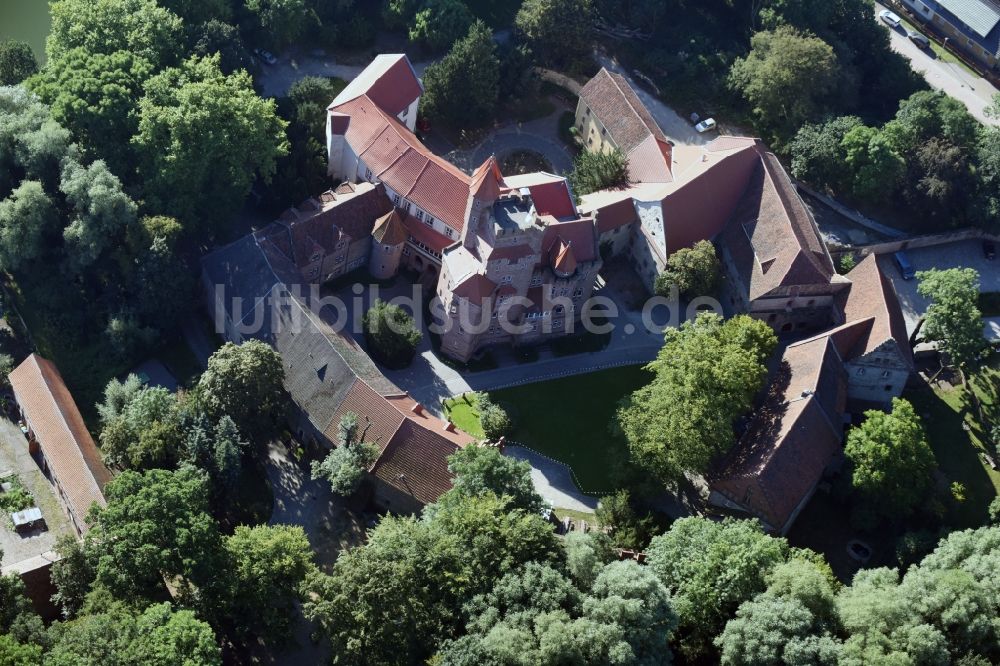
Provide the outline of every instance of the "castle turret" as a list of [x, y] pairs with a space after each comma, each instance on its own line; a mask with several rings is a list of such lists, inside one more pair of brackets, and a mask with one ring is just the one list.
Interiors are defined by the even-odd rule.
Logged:
[[377, 279], [387, 279], [393, 277], [398, 271], [405, 243], [408, 235], [398, 211], [394, 209], [389, 213], [377, 219], [372, 234], [372, 244], [369, 265], [370, 274]]

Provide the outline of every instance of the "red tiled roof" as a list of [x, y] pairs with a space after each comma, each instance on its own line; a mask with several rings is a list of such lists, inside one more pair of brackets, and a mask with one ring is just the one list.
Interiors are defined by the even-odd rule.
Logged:
[[573, 254], [577, 262], [582, 263], [593, 261], [597, 256], [595, 233], [595, 227], [591, 218], [583, 218], [568, 222], [558, 222], [547, 225], [545, 229], [542, 241], [542, 248], [546, 253], [550, 253], [555, 243], [562, 241], [573, 246]]
[[380, 54], [356, 77], [344, 89], [332, 103], [331, 107], [342, 104], [363, 95], [367, 95], [384, 110], [394, 116], [399, 114], [421, 95], [423, 90], [418, 78], [405, 54]]
[[518, 245], [495, 247], [488, 254], [486, 262], [503, 259], [514, 262], [528, 256], [532, 256], [536, 252], [527, 244], [518, 244]]
[[436, 252], [441, 252], [446, 248], [458, 242], [439, 233], [424, 223], [418, 220], [412, 215], [405, 215], [403, 218], [403, 225], [410, 236]]
[[537, 213], [551, 215], [556, 218], [576, 217], [578, 213], [565, 177], [543, 172], [525, 174], [505, 177], [504, 182], [505, 187], [511, 190], [518, 190], [524, 187], [528, 188]]
[[44, 454], [54, 478], [62, 490], [68, 506], [82, 531], [87, 529], [84, 521], [91, 506], [95, 503], [101, 506], [106, 505], [103, 489], [111, 477], [74, 401], [59, 372], [53, 363], [35, 354], [31, 354], [10, 373], [9, 379], [16, 398]]
[[854, 358], [871, 352], [887, 341], [894, 339], [907, 365], [912, 365], [913, 360], [904, 320], [896, 293], [893, 286], [879, 266], [877, 256], [871, 253], [861, 261], [846, 276], [852, 283], [846, 295], [838, 297], [847, 322], [872, 319], [870, 333], [849, 351], [847, 358]]
[[631, 224], [638, 219], [637, 217], [633, 200], [629, 195], [621, 200], [604, 205], [594, 210], [597, 224], [598, 232], [602, 234], [622, 226]]
[[355, 380], [336, 411], [328, 429], [324, 434], [331, 442], [338, 442], [338, 431], [341, 418], [350, 411], [357, 415], [358, 431], [365, 441], [378, 444], [380, 451], [384, 451], [393, 436], [402, 424], [404, 417], [383, 397], [361, 380]]
[[627, 154], [629, 179], [632, 183], [644, 183], [673, 182], [673, 177], [671, 172], [672, 160], [672, 149], [671, 144], [650, 135]]
[[472, 176], [470, 186], [470, 194], [477, 199], [488, 201], [494, 201], [499, 195], [503, 178], [494, 156], [490, 156], [482, 165], [475, 170]]
[[840, 358], [828, 335], [787, 347], [777, 369], [769, 378], [770, 390], [763, 406], [756, 411], [747, 431], [710, 479], [710, 487], [769, 523], [775, 530], [784, 531], [789, 527], [795, 510], [821, 478], [826, 468], [839, 452], [843, 431], [841, 418], [846, 404], [846, 378]]
[[568, 275], [574, 273], [577, 267], [577, 261], [572, 248], [572, 243], [564, 241], [561, 239], [552, 245], [549, 255], [550, 264], [553, 270], [562, 275]]
[[447, 225], [460, 232], [464, 226], [465, 210], [469, 194], [470, 178], [455, 166], [432, 153], [403, 125], [394, 117], [384, 112], [367, 96], [362, 95], [332, 109], [350, 116], [351, 120], [345, 136], [353, 150], [372, 173], [392, 190], [409, 200]]
[[453, 292], [455, 296], [461, 297], [467, 299], [471, 302], [481, 304], [494, 293], [498, 285], [483, 274], [472, 274], [454, 287]]
[[386, 245], [398, 245], [406, 241], [408, 234], [398, 210], [394, 209], [391, 212], [378, 219], [375, 224], [372, 235], [376, 242]]

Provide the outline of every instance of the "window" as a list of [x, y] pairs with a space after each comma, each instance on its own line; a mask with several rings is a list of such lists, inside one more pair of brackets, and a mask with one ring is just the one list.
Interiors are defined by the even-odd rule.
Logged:
[[392, 246], [388, 245], [384, 245], [384, 251], [387, 253], [391, 252], [392, 248]]
[[403, 251], [403, 255], [406, 256], [410, 256], [411, 252], [409, 248], [408, 247], [404, 247]]
[[412, 208], [412, 204], [408, 201], [406, 201], [404, 206], [405, 212], [410, 213]]
[[415, 214], [416, 218], [421, 221], [425, 220], [424, 219], [424, 215], [423, 211], [418, 208]]
[[322, 254], [318, 252], [313, 254], [310, 258], [310, 262], [314, 262], [318, 261], [322, 258]]
[[583, 288], [577, 288], [574, 292], [574, 298], [582, 296], [583, 292]]
[[335, 258], [335, 264], [339, 264], [343, 263], [345, 258], [344, 255], [340, 255]]
[[534, 275], [531, 280], [531, 286], [537, 286], [541, 284], [542, 279], [541, 275]]
[[394, 193], [393, 198], [394, 205], [398, 207], [400, 203], [400, 195]]
[[346, 245], [346, 241], [344, 240], [340, 240], [336, 245], [336, 249], [342, 249]]
[[318, 268], [314, 268], [309, 271], [308, 276], [310, 279], [314, 279], [318, 276], [319, 270]]
[[859, 376], [863, 376], [865, 373], [865, 368], [858, 368], [856, 374]]
[[428, 218], [424, 220], [424, 222], [427, 226], [432, 227], [433, 227], [433, 223], [431, 219], [428, 216]]
[[512, 282], [512, 276], [510, 275], [503, 275], [501, 279], [501, 283], [506, 284], [508, 284]]
[[370, 169], [366, 168], [365, 173], [365, 179], [370, 181], [372, 178], [372, 173]]
[[448, 227], [446, 229], [446, 234], [449, 238], [453, 238], [454, 236], [454, 232], [452, 228]]

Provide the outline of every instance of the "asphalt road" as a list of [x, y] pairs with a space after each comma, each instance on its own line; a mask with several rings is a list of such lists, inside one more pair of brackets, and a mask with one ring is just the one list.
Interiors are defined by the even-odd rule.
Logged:
[[881, 5], [876, 4], [876, 20], [890, 32], [890, 43], [893, 50], [909, 59], [914, 70], [921, 73], [932, 88], [943, 91], [963, 103], [972, 115], [985, 124], [1000, 125], [1000, 120], [988, 118], [984, 111], [998, 90], [984, 79], [973, 74], [958, 64], [945, 62], [935, 56], [933, 51], [921, 49], [908, 39], [904, 28], [892, 29], [877, 17], [878, 12], [885, 8]]

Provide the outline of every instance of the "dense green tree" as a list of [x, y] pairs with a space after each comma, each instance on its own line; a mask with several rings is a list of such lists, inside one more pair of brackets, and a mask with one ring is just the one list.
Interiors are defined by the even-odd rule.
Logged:
[[36, 260], [46, 251], [46, 241], [59, 226], [58, 212], [52, 199], [44, 190], [40, 181], [24, 180], [8, 196], [0, 202], [0, 265], [4, 270], [15, 271]]
[[29, 44], [20, 40], [6, 39], [0, 41], [0, 86], [17, 85], [38, 71], [38, 66], [36, 58]]
[[177, 471], [150, 470], [142, 474], [130, 471], [119, 474], [104, 488], [108, 506], [94, 508], [91, 515], [94, 525], [86, 537], [87, 549], [95, 553], [97, 580], [117, 597], [132, 602], [156, 599], [163, 593], [164, 579], [170, 580], [177, 598], [193, 603], [195, 590], [211, 599], [212, 583], [218, 584], [220, 538], [217, 525], [209, 514], [209, 486], [205, 475], [188, 466]]
[[306, 0], [244, 0], [245, 6], [252, 18], [252, 22], [249, 28], [256, 35], [258, 40], [273, 48], [280, 50], [295, 43], [308, 29], [316, 23], [316, 17]]
[[890, 138], [895, 149], [902, 154], [911, 154], [924, 143], [936, 137], [965, 150], [973, 149], [982, 127], [961, 102], [939, 91], [919, 91], [901, 102], [895, 118], [885, 125], [884, 131]]
[[780, 26], [773, 30], [758, 32], [752, 38], [750, 54], [734, 61], [730, 74], [730, 86], [749, 102], [760, 125], [770, 130], [779, 140], [787, 140], [806, 122], [815, 119], [826, 107], [839, 79], [838, 60], [829, 44], [809, 33], [804, 33], [787, 26]]
[[462, 127], [482, 124], [492, 118], [498, 100], [500, 67], [492, 34], [485, 24], [479, 21], [472, 25], [465, 37], [455, 42], [445, 57], [425, 70], [423, 81], [425, 90], [421, 101], [422, 113], [431, 118], [439, 118], [457, 127]]
[[33, 644], [24, 644], [17, 641], [13, 636], [5, 634], [0, 634], [0, 663], [4, 666], [39, 666], [42, 662], [42, 646]]
[[249, 636], [260, 637], [269, 642], [280, 643], [290, 638], [290, 627], [295, 614], [294, 604], [300, 598], [299, 590], [307, 575], [316, 569], [312, 559], [312, 549], [301, 527], [280, 525], [261, 525], [256, 527], [238, 526], [233, 535], [225, 538], [224, 545], [226, 556], [226, 621], [233, 624], [238, 631]]
[[51, 109], [53, 118], [72, 132], [91, 156], [105, 159], [116, 173], [126, 175], [133, 165], [128, 141], [137, 129], [137, 121], [134, 112], [137, 98], [141, 96], [143, 83], [153, 74], [152, 64], [143, 58], [125, 50], [108, 53], [90, 51], [85, 47], [75, 47], [50, 60], [41, 75], [30, 80], [30, 86]]
[[364, 314], [363, 321], [366, 344], [371, 355], [377, 360], [389, 367], [396, 368], [404, 367], [411, 362], [422, 336], [420, 330], [416, 328], [413, 318], [399, 306], [377, 299]]
[[975, 151], [975, 160], [978, 166], [977, 172], [978, 182], [977, 202], [980, 208], [980, 214], [985, 221], [986, 226], [994, 230], [999, 227], [996, 220], [1000, 220], [1000, 128], [991, 127], [983, 130], [978, 144]]
[[505, 409], [492, 401], [488, 393], [481, 392], [476, 395], [476, 407], [479, 414], [480, 422], [485, 436], [488, 441], [496, 442], [501, 438], [509, 435], [514, 427], [509, 415]]
[[0, 635], [8, 635], [21, 644], [45, 644], [44, 626], [41, 619], [32, 607], [31, 601], [26, 595], [26, 588], [18, 573], [0, 575]]
[[224, 345], [211, 356], [198, 384], [202, 403], [210, 415], [216, 418], [228, 415], [242, 428], [254, 429], [271, 427], [281, 414], [285, 404], [285, 395], [283, 386], [284, 370], [280, 355], [266, 343], [256, 340], [249, 340], [238, 346], [230, 342]]
[[627, 158], [619, 149], [597, 152], [583, 151], [574, 160], [574, 167], [568, 178], [574, 194], [578, 197], [600, 190], [620, 188], [626, 187], [630, 184]]
[[145, 664], [150, 666], [199, 665], [209, 666], [222, 664], [221, 652], [211, 627], [188, 610], [174, 610], [169, 603], [154, 604], [139, 613], [123, 604], [116, 603], [102, 612], [83, 616], [73, 621], [54, 627], [54, 647], [46, 656], [45, 663], [60, 666], [100, 665], [105, 666], [130, 666], [134, 664]]
[[115, 421], [121, 416], [125, 409], [143, 389], [143, 382], [136, 374], [130, 373], [123, 382], [112, 378], [105, 387], [104, 400], [96, 405], [97, 410], [103, 425], [106, 426]]
[[531, 468], [528, 463], [503, 454], [497, 448], [472, 444], [457, 451], [448, 458], [448, 468], [455, 476], [452, 489], [446, 496], [449, 501], [464, 501], [466, 497], [480, 496], [491, 492], [498, 496], [507, 496], [510, 500], [509, 506], [534, 514], [540, 513], [546, 504], [536, 490], [530, 476]]
[[69, 535], [64, 535], [56, 541], [56, 551], [61, 558], [51, 566], [51, 579], [57, 590], [51, 600], [59, 606], [64, 617], [68, 619], [75, 617], [84, 605], [86, 597], [96, 577], [94, 553], [88, 551], [81, 542]]
[[610, 537], [615, 546], [626, 549], [637, 551], [644, 549], [651, 539], [657, 532], [658, 525], [650, 513], [642, 514], [637, 509], [628, 490], [622, 489], [613, 494], [602, 497], [596, 510], [596, 519], [601, 525], [609, 530]]
[[425, 0], [422, 7], [415, 15], [408, 34], [411, 41], [422, 44], [431, 51], [440, 52], [445, 50], [468, 33], [470, 27], [473, 23], [474, 17], [462, 0]]
[[926, 313], [922, 333], [923, 339], [938, 342], [948, 355], [952, 364], [961, 368], [975, 361], [985, 345], [982, 330], [982, 314], [978, 307], [979, 275], [973, 268], [954, 268], [943, 270], [934, 269], [917, 273], [918, 293], [931, 301]]
[[664, 481], [676, 480], [685, 471], [705, 471], [713, 460], [730, 449], [734, 442], [733, 421], [749, 411], [766, 375], [764, 363], [776, 345], [776, 336], [765, 323], [741, 315], [725, 321], [717, 315], [702, 312], [696, 320], [666, 331], [664, 347], [648, 368], [656, 374], [651, 383], [639, 389], [623, 401], [616, 416], [616, 425], [624, 435], [635, 460]]
[[232, 8], [229, 0], [158, 0], [158, 4], [168, 9], [183, 19], [187, 24], [202, 24], [214, 20], [228, 21], [232, 14]]
[[700, 518], [681, 518], [665, 534], [655, 537], [647, 549], [649, 565], [672, 594], [673, 605], [680, 620], [681, 650], [689, 657], [710, 655], [712, 639], [720, 633], [728, 619], [733, 616], [739, 605], [765, 590], [768, 575], [775, 567], [788, 559], [789, 549], [786, 541], [765, 535], [757, 522], [728, 519], [720, 523]]
[[616, 554], [609, 538], [601, 532], [588, 532], [574, 531], [566, 534], [564, 538], [564, 545], [566, 553], [566, 566], [569, 577], [580, 590], [586, 592], [590, 590], [604, 566], [616, 559]]
[[338, 445], [322, 460], [312, 462], [311, 472], [313, 479], [327, 479], [334, 493], [345, 496], [355, 493], [368, 471], [378, 458], [379, 445], [364, 440], [365, 433], [358, 428], [357, 415], [351, 411], [342, 417], [338, 427]]
[[252, 57], [245, 45], [237, 27], [229, 23], [214, 18], [194, 27], [192, 40], [193, 44], [191, 55], [205, 57], [218, 53], [220, 60], [219, 65], [221, 70], [226, 76], [238, 70], [252, 70]]
[[71, 144], [70, 133], [52, 119], [48, 109], [33, 95], [20, 86], [0, 87], [0, 166], [0, 193], [7, 194], [23, 181], [39, 181], [44, 191], [51, 196], [57, 191], [64, 161], [78, 158], [77, 148]]
[[[132, 394], [128, 401], [119, 408], [119, 413], [113, 420], [106, 422], [101, 434], [101, 442], [106, 461], [117, 468], [138, 470], [154, 468], [173, 468], [178, 462], [182, 453], [184, 435], [175, 397], [167, 389], [160, 387], [144, 387]], [[109, 400], [116, 400], [120, 393], [130, 388], [128, 379], [124, 385], [113, 379], [106, 389], [106, 400], [102, 410], [110, 414]]]
[[936, 229], [964, 224], [969, 218], [970, 208], [974, 198], [976, 184], [972, 166], [965, 151], [944, 139], [934, 137], [923, 143], [908, 162], [909, 172], [905, 179], [904, 193], [913, 210]]
[[584, 71], [591, 60], [592, 36], [594, 16], [594, 9], [592, 0], [525, 0], [515, 18], [515, 30], [541, 62], [548, 66]]
[[309, 579], [305, 613], [329, 635], [335, 652], [353, 663], [403, 664], [430, 655], [442, 639], [455, 636], [462, 624], [461, 607], [466, 600], [489, 591], [498, 579], [531, 561], [556, 564], [563, 555], [551, 526], [542, 517], [508, 507], [509, 500], [490, 494], [444, 503], [424, 519], [385, 517], [370, 534], [366, 545], [341, 553], [330, 575], [312, 574]]
[[49, 61], [58, 61], [74, 48], [81, 47], [89, 53], [110, 55], [121, 50], [150, 63], [154, 69], [175, 63], [182, 52], [183, 26], [181, 18], [151, 0], [57, 0], [51, 3], [51, 29], [45, 46]]
[[892, 413], [875, 410], [866, 411], [864, 423], [848, 432], [845, 454], [851, 464], [851, 478], [853, 487], [858, 491], [866, 505], [875, 509], [877, 514], [889, 519], [905, 518], [923, 501], [933, 482], [932, 473], [936, 466], [934, 456], [926, 440], [920, 418], [908, 401], [897, 398], [893, 400]]
[[665, 269], [656, 279], [656, 293], [663, 296], [669, 296], [671, 287], [676, 286], [682, 296], [689, 299], [705, 296], [714, 296], [718, 288], [721, 277], [721, 265], [712, 242], [702, 239], [689, 248], [681, 248], [668, 257]]
[[846, 158], [843, 142], [844, 136], [851, 130], [863, 124], [860, 118], [853, 116], [843, 116], [826, 121], [821, 124], [807, 124], [798, 131], [788, 147], [791, 157], [791, 174], [796, 178], [818, 186], [825, 186], [837, 190], [850, 184], [850, 173], [846, 166]]
[[94, 264], [104, 253], [117, 246], [117, 240], [128, 235], [129, 229], [137, 223], [137, 205], [122, 191], [120, 180], [109, 171], [103, 161], [98, 160], [86, 166], [70, 163], [65, 166], [60, 186], [68, 204], [73, 207], [68, 226], [63, 231], [63, 236], [67, 262], [71, 268], [78, 271]]
[[318, 76], [305, 76], [295, 82], [289, 87], [287, 96], [292, 106], [293, 120], [308, 131], [314, 137], [322, 139], [325, 135], [325, 130], [327, 114], [327, 108], [342, 88], [343, 82], [336, 79]]
[[860, 125], [846, 132], [842, 141], [845, 162], [852, 174], [851, 189], [856, 196], [867, 201], [878, 201], [884, 199], [887, 193], [893, 192], [900, 183], [905, 173], [906, 165], [905, 160], [893, 146], [893, 142], [887, 135], [876, 128]]
[[218, 225], [239, 208], [257, 176], [267, 181], [274, 172], [276, 160], [288, 151], [284, 123], [276, 114], [274, 100], [262, 100], [253, 90], [250, 76], [244, 70], [225, 76], [219, 68], [219, 55], [204, 58], [191, 58], [178, 67], [164, 70], [147, 81], [138, 111], [138, 133], [132, 138], [149, 205], [157, 211], [175, 216], [187, 224]]
[[176, 331], [184, 316], [192, 310], [195, 297], [195, 280], [190, 271], [181, 258], [170, 246], [170, 242], [165, 237], [157, 237], [138, 257], [139, 265], [136, 274], [136, 292], [134, 296], [134, 306], [141, 318], [162, 332]]
[[385, 25], [388, 29], [395, 30], [402, 30], [407, 29], [422, 4], [422, 0], [387, 0], [382, 8], [382, 18]]

